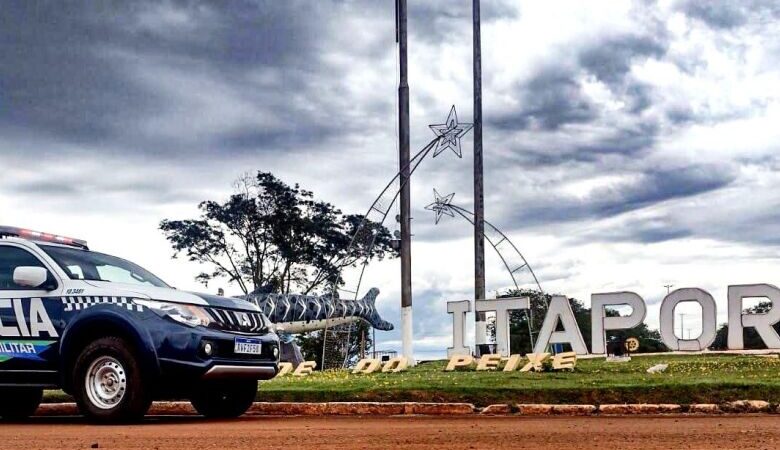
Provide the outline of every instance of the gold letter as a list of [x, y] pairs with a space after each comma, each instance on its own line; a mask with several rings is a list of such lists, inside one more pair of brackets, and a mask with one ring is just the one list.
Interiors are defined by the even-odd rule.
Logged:
[[531, 353], [526, 355], [529, 361], [524, 367], [520, 369], [520, 372], [527, 372], [533, 369], [535, 371], [542, 371], [543, 367], [542, 363], [550, 356], [550, 353]]
[[317, 365], [315, 361], [305, 361], [298, 365], [298, 366], [293, 373], [294, 376], [307, 376], [312, 373], [313, 369], [315, 369]]
[[374, 372], [380, 368], [381, 362], [379, 359], [373, 359], [367, 358], [359, 361], [351, 373], [356, 374], [369, 374]]
[[508, 359], [503, 369], [504, 372], [511, 372], [517, 370], [517, 369], [522, 361], [522, 355], [517, 354], [515, 355], [511, 355]]
[[405, 357], [397, 357], [391, 359], [387, 361], [382, 369], [382, 373], [396, 373], [401, 372], [406, 370], [408, 366], [408, 359]]
[[287, 375], [292, 372], [293, 368], [292, 364], [288, 362], [280, 362], [279, 365], [279, 371], [276, 376], [281, 377]]
[[557, 354], [553, 357], [552, 365], [554, 370], [559, 370], [568, 369], [573, 370], [576, 365], [577, 358], [577, 354], [574, 352], [567, 352], [563, 353]]
[[445, 369], [445, 371], [453, 371], [459, 368], [463, 368], [471, 366], [474, 362], [474, 358], [470, 355], [455, 355], [450, 359], [448, 364]]
[[500, 354], [487, 354], [482, 356], [479, 360], [476, 370], [479, 371], [497, 370], [502, 358]]

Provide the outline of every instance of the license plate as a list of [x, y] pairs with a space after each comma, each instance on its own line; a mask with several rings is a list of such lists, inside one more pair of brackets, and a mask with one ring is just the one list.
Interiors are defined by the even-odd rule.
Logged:
[[234, 347], [234, 353], [239, 354], [251, 354], [258, 355], [262, 353], [261, 341], [257, 339], [245, 338], [235, 338]]

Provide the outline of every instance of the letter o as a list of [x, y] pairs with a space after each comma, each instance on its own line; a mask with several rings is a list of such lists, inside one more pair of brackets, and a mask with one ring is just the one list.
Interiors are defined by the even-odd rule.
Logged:
[[[660, 332], [662, 340], [672, 351], [699, 351], [704, 350], [710, 346], [716, 337], [716, 323], [717, 317], [716, 304], [711, 294], [699, 288], [684, 288], [673, 291], [663, 299], [660, 311]], [[695, 301], [702, 307], [702, 334], [696, 339], [679, 339], [674, 333], [674, 310], [677, 304], [688, 301]]]

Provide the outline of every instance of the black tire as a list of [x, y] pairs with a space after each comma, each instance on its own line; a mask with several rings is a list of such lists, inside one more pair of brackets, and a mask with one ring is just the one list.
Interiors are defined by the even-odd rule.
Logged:
[[250, 407], [256, 398], [258, 385], [257, 380], [234, 380], [234, 381], [215, 383], [204, 383], [191, 398], [191, 402], [194, 408], [202, 415], [209, 418], [234, 418], [243, 415]]
[[39, 388], [5, 388], [0, 391], [0, 418], [7, 420], [23, 420], [33, 415], [42, 401], [43, 390]]
[[[74, 365], [73, 391], [79, 410], [91, 420], [106, 423], [139, 421], [149, 409], [152, 399], [143, 373], [134, 350], [130, 344], [118, 337], [106, 337], [98, 339], [87, 345], [78, 357]], [[107, 370], [108, 383], [101, 383], [100, 380], [107, 380], [101, 374], [105, 374]]]

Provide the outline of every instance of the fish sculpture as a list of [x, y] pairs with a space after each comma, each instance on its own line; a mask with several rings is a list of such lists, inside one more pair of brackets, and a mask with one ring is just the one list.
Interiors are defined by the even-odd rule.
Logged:
[[256, 304], [274, 325], [277, 332], [292, 334], [320, 330], [361, 320], [365, 321], [378, 330], [388, 331], [394, 328], [393, 324], [382, 319], [375, 306], [375, 302], [380, 290], [372, 287], [363, 298], [355, 300], [347, 300], [334, 297], [330, 295], [312, 296], [293, 294], [253, 293], [242, 298]]

